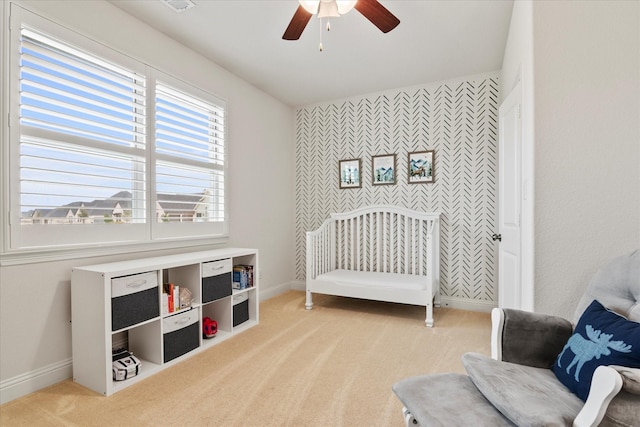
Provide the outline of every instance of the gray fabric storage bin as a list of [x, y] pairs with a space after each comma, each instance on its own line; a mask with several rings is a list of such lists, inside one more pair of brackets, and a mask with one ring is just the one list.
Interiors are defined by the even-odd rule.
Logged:
[[111, 281], [111, 301], [112, 331], [116, 331], [159, 316], [160, 315], [159, 290], [157, 278], [157, 272], [148, 272], [139, 274], [114, 278]]
[[163, 359], [165, 363], [183, 355], [199, 347], [200, 343], [200, 335], [201, 333], [199, 319], [199, 311], [192, 309], [163, 319], [163, 342], [164, 348]]
[[231, 259], [226, 259], [224, 260], [202, 263], [202, 304], [232, 295], [232, 264]]
[[249, 305], [248, 296], [245, 292], [244, 294], [236, 295], [233, 298], [233, 327], [237, 326], [249, 320]]

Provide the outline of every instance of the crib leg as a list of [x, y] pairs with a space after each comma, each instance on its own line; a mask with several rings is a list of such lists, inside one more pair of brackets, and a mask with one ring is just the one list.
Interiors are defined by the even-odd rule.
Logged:
[[427, 304], [426, 309], [426, 320], [425, 322], [427, 327], [433, 327], [434, 323], [433, 314], [433, 305], [431, 304]]
[[307, 310], [311, 310], [313, 308], [312, 295], [311, 291], [307, 289], [306, 294], [306, 302], [305, 306]]

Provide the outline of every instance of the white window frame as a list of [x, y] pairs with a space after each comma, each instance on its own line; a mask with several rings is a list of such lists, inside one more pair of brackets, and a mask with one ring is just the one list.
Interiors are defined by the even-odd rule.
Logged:
[[[224, 219], [218, 222], [157, 223], [155, 215], [155, 153], [154, 106], [152, 102], [147, 102], [146, 196], [147, 221], [143, 224], [121, 224], [116, 227], [95, 224], [71, 226], [75, 229], [82, 228], [82, 233], [74, 232], [80, 237], [62, 244], [56, 244], [69, 234], [67, 226], [48, 226], [37, 227], [37, 233], [44, 233], [41, 244], [35, 244], [30, 239], [25, 246], [25, 238], [20, 225], [20, 181], [19, 177], [20, 123], [19, 69], [15, 62], [19, 57], [19, 46], [20, 32], [23, 25], [82, 50], [146, 76], [147, 80], [147, 98], [151, 100], [155, 93], [155, 81], [160, 80], [178, 90], [220, 106], [226, 111], [225, 101], [176, 77], [167, 75], [149, 65], [118, 52], [49, 20], [25, 10], [10, 2], [0, 14], [3, 24], [10, 20], [10, 29], [3, 29], [4, 49], [0, 64], [4, 75], [2, 83], [3, 93], [2, 108], [12, 113], [1, 115], [3, 142], [0, 153], [2, 176], [0, 211], [2, 238], [0, 265], [6, 265], [90, 256], [171, 248], [194, 247], [227, 242], [229, 237], [229, 211], [227, 164], [228, 142], [225, 118], [224, 159], [223, 171]], [[85, 233], [86, 227], [91, 227], [91, 233]], [[10, 16], [5, 15], [10, 7]]]

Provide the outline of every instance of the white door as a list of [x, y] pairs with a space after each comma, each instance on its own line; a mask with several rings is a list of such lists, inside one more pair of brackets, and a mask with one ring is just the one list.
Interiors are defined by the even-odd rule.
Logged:
[[506, 308], [522, 309], [522, 288], [521, 271], [522, 267], [521, 238], [521, 223], [522, 199], [521, 195], [522, 181], [522, 124], [521, 115], [522, 93], [521, 85], [519, 82], [499, 107], [499, 181], [498, 208], [498, 225], [499, 229], [493, 237], [499, 244], [498, 257], [499, 266], [498, 271], [499, 307]]

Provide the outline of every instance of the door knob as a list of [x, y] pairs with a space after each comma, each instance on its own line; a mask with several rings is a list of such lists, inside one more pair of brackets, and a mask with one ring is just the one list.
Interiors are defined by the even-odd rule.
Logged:
[[502, 238], [501, 234], [494, 233], [492, 236], [492, 240], [494, 241], [498, 240], [496, 241], [501, 241], [502, 239]]

